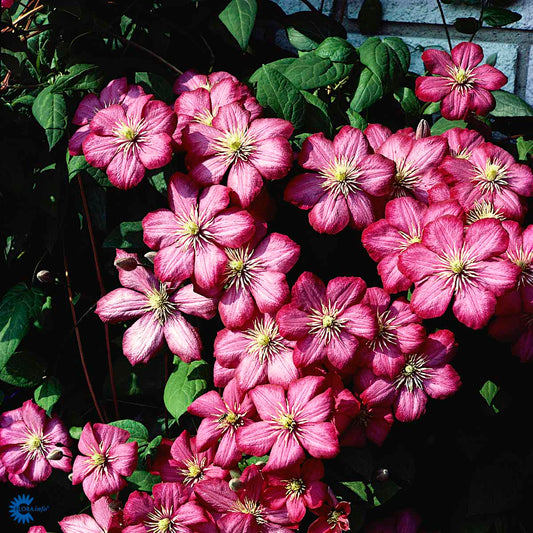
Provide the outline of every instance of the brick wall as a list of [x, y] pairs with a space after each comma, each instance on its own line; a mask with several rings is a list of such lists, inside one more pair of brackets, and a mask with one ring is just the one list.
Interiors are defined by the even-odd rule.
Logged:
[[[496, 66], [506, 74], [509, 80], [504, 89], [515, 93], [533, 105], [533, 0], [517, 0], [508, 7], [522, 15], [521, 21], [501, 28], [481, 28], [474, 41], [483, 47], [486, 55], [497, 54]], [[422, 74], [423, 66], [421, 59], [422, 47], [441, 47], [447, 51], [447, 42], [436, 0], [381, 0], [383, 7], [383, 23], [378, 34], [382, 36], [399, 36], [407, 43], [411, 50], [411, 70]], [[451, 36], [454, 45], [461, 41], [468, 40], [468, 36], [455, 31], [452, 24], [457, 17], [479, 17], [479, 7], [447, 5], [442, 4]], [[348, 40], [358, 47], [366, 37], [360, 34], [357, 23], [357, 16], [363, 0], [348, 0], [345, 18], [343, 22], [348, 32]], [[286, 13], [308, 10], [305, 4], [299, 0], [278, 0], [278, 3]], [[340, 6], [340, 0], [324, 0], [324, 11], [327, 14]], [[310, 0], [316, 7], [320, 6], [321, 0]]]

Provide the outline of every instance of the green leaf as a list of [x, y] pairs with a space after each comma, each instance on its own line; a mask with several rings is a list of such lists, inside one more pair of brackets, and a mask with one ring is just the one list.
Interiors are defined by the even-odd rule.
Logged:
[[108, 424], [125, 430], [129, 432], [130, 436], [128, 442], [136, 441], [140, 444], [148, 445], [149, 433], [146, 427], [141, 423], [137, 421], [129, 419], [122, 419], [124, 420], [113, 421]]
[[219, 18], [236, 40], [243, 51], [246, 49], [254, 26], [257, 13], [257, 4], [256, 0], [232, 0], [220, 14]]
[[382, 4], [380, 0], [364, 0], [359, 12], [357, 21], [361, 34], [366, 35], [373, 35], [377, 32], [381, 24], [383, 12]]
[[303, 117], [305, 109], [305, 99], [298, 89], [289, 79], [268, 64], [263, 66], [254, 73], [250, 80], [257, 83], [256, 90], [256, 98], [263, 107], [269, 107], [274, 113], [278, 117], [291, 121], [296, 129], [300, 128], [303, 124]]
[[519, 13], [506, 9], [495, 7], [490, 8], [485, 8], [483, 15], [483, 22], [488, 25], [494, 27], [499, 27], [507, 25], [516, 22], [522, 18], [522, 17]]
[[83, 155], [75, 156], [70, 155], [67, 149], [67, 165], [69, 181], [75, 178], [81, 172], [88, 169], [90, 166]]
[[405, 87], [397, 89], [394, 93], [394, 97], [400, 104], [403, 110], [408, 117], [418, 117], [421, 112], [421, 106], [420, 102], [412, 89]]
[[135, 470], [132, 475], [126, 478], [131, 485], [136, 490], [147, 492], [151, 492], [154, 485], [161, 482], [160, 476], [153, 475], [149, 472], [142, 470]]
[[318, 44], [328, 37], [335, 36], [346, 38], [347, 34], [345, 29], [341, 24], [329, 17], [320, 13], [312, 12], [298, 12], [286, 17], [288, 40], [297, 50], [306, 51], [314, 50]]
[[488, 406], [492, 408], [493, 412], [497, 414], [499, 411], [498, 407], [493, 403], [496, 396], [500, 389], [500, 387], [490, 380], [487, 380], [479, 391], [481, 395], [484, 399]]
[[208, 364], [204, 361], [194, 361], [188, 364], [179, 360], [175, 369], [170, 376], [165, 386], [164, 393], [164, 403], [167, 409], [173, 417], [177, 420], [187, 411], [187, 407], [201, 394], [203, 393], [207, 386], [206, 375]]
[[32, 323], [39, 315], [45, 300], [44, 296], [41, 290], [27, 287], [24, 283], [19, 283], [7, 291], [0, 303], [0, 369], [4, 367], [10, 357], [15, 351], [26, 334]]
[[68, 74], [62, 75], [57, 78], [52, 86], [52, 93], [60, 93], [71, 90], [96, 91], [100, 86], [103, 80], [103, 75], [98, 65], [90, 64], [76, 64], [68, 69]]
[[491, 115], [498, 117], [520, 117], [533, 116], [533, 108], [526, 102], [519, 97], [509, 92], [502, 90], [497, 90], [492, 92], [496, 101], [495, 109], [491, 111]]
[[350, 109], [357, 112], [360, 112], [368, 108], [382, 97], [384, 93], [382, 83], [378, 76], [373, 73], [369, 68], [364, 68], [360, 76], [357, 88], [350, 104]]
[[12, 354], [0, 370], [0, 380], [18, 387], [31, 388], [36, 386], [41, 383], [46, 372], [46, 364], [44, 360], [34, 353], [22, 351]]
[[467, 126], [466, 122], [461, 120], [457, 120], [451, 121], [444, 118], [440, 118], [435, 122], [431, 128], [431, 135], [439, 135], [446, 131], [455, 127], [466, 128]]
[[73, 426], [69, 428], [69, 435], [74, 439], [79, 440], [80, 437], [82, 432], [83, 428], [78, 426]]
[[344, 39], [337, 37], [328, 37], [317, 47], [315, 52], [320, 58], [328, 59], [333, 62], [349, 63], [353, 64], [357, 59], [357, 53], [354, 47]]
[[168, 189], [164, 171], [161, 171], [156, 173], [149, 176], [148, 181], [153, 188], [166, 197], [167, 195], [167, 189]]
[[142, 221], [137, 221], [133, 222], [123, 222], [113, 229], [109, 235], [104, 240], [103, 247], [108, 248], [118, 248], [122, 249], [139, 248], [143, 248], [144, 246], [143, 238]]
[[525, 140], [524, 137], [519, 137], [517, 140], [517, 144], [518, 156], [520, 161], [528, 161], [528, 155], [533, 155], [533, 140]]
[[430, 102], [432, 103], [426, 103], [423, 107], [423, 111], [421, 112], [425, 115], [429, 115], [440, 112], [440, 102]]
[[61, 396], [60, 383], [55, 377], [47, 377], [44, 382], [35, 389], [34, 394], [35, 402], [46, 411], [47, 415], [50, 416], [53, 408]]
[[477, 18], [471, 17], [465, 18], [457, 18], [454, 22], [454, 26], [457, 31], [461, 33], [466, 34], [472, 35], [478, 31], [480, 26]]
[[329, 117], [328, 108], [325, 102], [324, 102], [315, 94], [305, 91], [301, 91], [307, 103], [305, 115], [305, 121], [306, 131], [319, 132], [324, 132], [326, 136], [330, 136], [332, 133], [332, 125]]
[[360, 113], [349, 108], [347, 111], [347, 113], [349, 120], [350, 126], [358, 129], [363, 130], [368, 126], [368, 122], [362, 117]]
[[57, 144], [64, 134], [68, 123], [67, 108], [65, 99], [62, 94], [56, 94], [52, 92], [53, 86], [48, 86], [38, 94], [33, 104], [32, 109], [33, 114], [38, 123], [44, 128], [50, 150]]
[[351, 490], [362, 500], [372, 507], [377, 507], [383, 504], [392, 498], [402, 488], [391, 480], [389, 480], [382, 482], [377, 482], [373, 484], [361, 481], [347, 482], [340, 482], [345, 486]]
[[135, 72], [135, 83], [144, 87], [148, 93], [152, 93], [156, 98], [165, 102], [173, 102], [177, 96], [173, 92], [171, 83], [165, 77], [149, 72]]

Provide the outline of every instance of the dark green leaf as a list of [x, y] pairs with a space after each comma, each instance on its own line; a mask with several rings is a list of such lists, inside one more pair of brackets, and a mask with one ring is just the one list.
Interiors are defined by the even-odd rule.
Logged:
[[281, 118], [291, 121], [295, 128], [300, 128], [303, 123], [303, 117], [305, 109], [305, 100], [303, 96], [300, 92], [289, 79], [268, 65], [264, 65], [254, 73], [250, 80], [257, 83], [256, 90], [256, 95], [257, 99], [262, 106], [271, 108], [275, 115]]
[[332, 132], [332, 125], [329, 117], [327, 105], [315, 94], [305, 91], [300, 91], [306, 100], [307, 104], [305, 115], [305, 123], [306, 131], [318, 132], [323, 131], [326, 136], [330, 136]]
[[486, 57], [485, 62], [485, 64], [487, 64], [491, 66], [495, 66], [497, 59], [498, 54], [497, 53], [493, 53]]
[[479, 28], [479, 22], [477, 18], [471, 17], [465, 18], [457, 18], [454, 23], [454, 26], [457, 31], [464, 34], [473, 34], [477, 32]]
[[14, 352], [8, 359], [0, 371], [0, 380], [15, 386], [29, 388], [34, 387], [41, 383], [46, 370], [46, 365], [45, 361], [34, 353], [26, 352]]
[[353, 111], [360, 112], [368, 108], [382, 97], [384, 93], [381, 81], [378, 76], [373, 73], [369, 68], [364, 68], [361, 74], [357, 88], [350, 104], [350, 107]]
[[423, 110], [422, 112], [423, 114], [428, 115], [436, 113], [440, 111], [440, 102], [430, 102], [432, 103], [427, 103], [423, 106]]
[[388, 480], [383, 482], [377, 482], [373, 484], [362, 482], [364, 481], [344, 482], [340, 482], [345, 486], [354, 492], [362, 500], [373, 507], [377, 507], [389, 500], [402, 488], [392, 481]]
[[397, 89], [394, 93], [394, 97], [400, 104], [403, 110], [408, 117], [418, 117], [421, 112], [421, 106], [420, 102], [412, 89], [405, 87]]
[[69, 435], [74, 439], [79, 440], [80, 436], [81, 436], [82, 430], [84, 428], [77, 426], [73, 426], [69, 428]]
[[38, 317], [40, 313], [45, 300], [41, 290], [27, 287], [24, 283], [19, 283], [11, 288], [3, 297], [0, 303], [0, 369], [4, 367], [10, 357], [15, 351], [26, 334], [33, 321]]
[[359, 12], [357, 21], [361, 34], [366, 35], [373, 35], [377, 32], [381, 24], [383, 12], [382, 4], [380, 0], [364, 0]]
[[93, 64], [76, 64], [68, 69], [68, 74], [62, 75], [57, 78], [52, 86], [52, 93], [60, 93], [71, 90], [96, 91], [100, 86], [103, 79], [103, 75], [99, 67]]
[[492, 408], [493, 412], [497, 414], [499, 411], [498, 407], [493, 403], [495, 398], [501, 388], [493, 382], [489, 380], [487, 380], [479, 391], [481, 395], [484, 399], [488, 406]]
[[34, 392], [34, 398], [36, 403], [45, 410], [48, 416], [50, 416], [53, 408], [59, 399], [61, 395], [60, 382], [54, 377], [47, 377], [42, 384], [37, 387]]
[[443, 132], [456, 127], [462, 128], [466, 128], [467, 126], [466, 122], [461, 120], [457, 120], [451, 121], [444, 118], [440, 118], [435, 122], [431, 128], [431, 135], [435, 135], [434, 136], [442, 134]]
[[488, 25], [494, 27], [499, 27], [507, 25], [516, 22], [522, 18], [521, 14], [506, 9], [495, 7], [485, 8], [483, 15], [483, 22]]
[[194, 361], [188, 364], [182, 361], [178, 361], [175, 369], [170, 376], [165, 386], [164, 393], [164, 403], [167, 409], [173, 417], [177, 420], [187, 411], [187, 407], [201, 394], [204, 392], [207, 386], [206, 373], [208, 367], [207, 362], [203, 361]]
[[528, 161], [528, 155], [533, 155], [533, 140], [525, 140], [524, 137], [519, 137], [517, 140], [517, 147], [519, 159], [521, 161]]
[[257, 12], [257, 4], [256, 0], [232, 0], [220, 14], [219, 17], [222, 22], [237, 41], [242, 50], [246, 50], [254, 25]]
[[89, 168], [89, 164], [83, 155], [75, 156], [70, 156], [67, 150], [67, 165], [69, 181], [77, 177], [80, 172]]
[[491, 111], [491, 115], [498, 117], [520, 117], [533, 116], [533, 108], [527, 103], [519, 97], [513, 94], [503, 90], [492, 91], [496, 101], [496, 105], [495, 109]]
[[167, 184], [164, 171], [161, 171], [157, 173], [149, 176], [148, 181], [158, 192], [166, 197], [167, 195]]
[[349, 108], [347, 111], [347, 113], [349, 120], [350, 126], [358, 129], [363, 130], [368, 126], [368, 122], [362, 117], [360, 113]]
[[32, 109], [33, 114], [39, 124], [44, 127], [50, 150], [54, 147], [64, 134], [68, 121], [66, 102], [62, 94], [56, 94], [52, 92], [53, 86], [48, 86], [38, 94], [33, 104]]
[[312, 12], [299, 12], [286, 17], [287, 31], [289, 41], [297, 50], [304, 51], [314, 50], [318, 44], [328, 37], [335, 36], [346, 38], [346, 31], [344, 27], [333, 19], [320, 13]]
[[128, 442], [136, 441], [140, 444], [147, 445], [149, 437], [149, 433], [146, 427], [141, 423], [137, 421], [129, 419], [122, 419], [124, 420], [113, 421], [108, 424], [125, 430], [129, 432], [130, 436]]
[[112, 230], [110, 234], [104, 239], [103, 247], [110, 248], [130, 249], [131, 248], [140, 248], [144, 247], [142, 225], [142, 221], [136, 221], [134, 222], [123, 222]]
[[354, 47], [344, 39], [337, 37], [328, 37], [317, 47], [315, 52], [320, 58], [328, 59], [333, 62], [349, 63], [353, 64], [357, 59], [357, 53]]
[[168, 103], [174, 101], [176, 97], [172, 89], [171, 83], [165, 77], [149, 72], [135, 72], [135, 83], [143, 86], [148, 93], [154, 94], [155, 98]]
[[303, 55], [289, 65], [285, 70], [283, 74], [297, 89], [310, 90], [334, 84], [346, 77], [353, 66], [341, 63], [334, 63], [328, 59], [325, 59], [319, 56], [314, 52], [310, 52]]
[[149, 472], [142, 470], [136, 470], [133, 474], [126, 479], [132, 486], [136, 490], [147, 492], [151, 492], [154, 485], [161, 482], [161, 477], [153, 475]]

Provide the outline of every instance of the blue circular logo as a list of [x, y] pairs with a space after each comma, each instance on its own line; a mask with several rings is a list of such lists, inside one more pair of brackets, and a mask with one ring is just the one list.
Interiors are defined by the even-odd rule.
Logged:
[[26, 494], [22, 495], [17, 495], [10, 503], [9, 508], [9, 512], [14, 521], [20, 524], [27, 524], [33, 521], [33, 517], [30, 511], [30, 507], [32, 502], [33, 502], [34, 498]]

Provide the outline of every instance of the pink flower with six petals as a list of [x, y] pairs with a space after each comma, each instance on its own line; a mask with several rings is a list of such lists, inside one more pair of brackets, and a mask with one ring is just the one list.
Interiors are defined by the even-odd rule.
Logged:
[[85, 514], [81, 514], [65, 517], [58, 523], [64, 533], [109, 533], [121, 530], [122, 516], [121, 511], [116, 510], [116, 501], [108, 497], [102, 497], [91, 503], [92, 516]]

